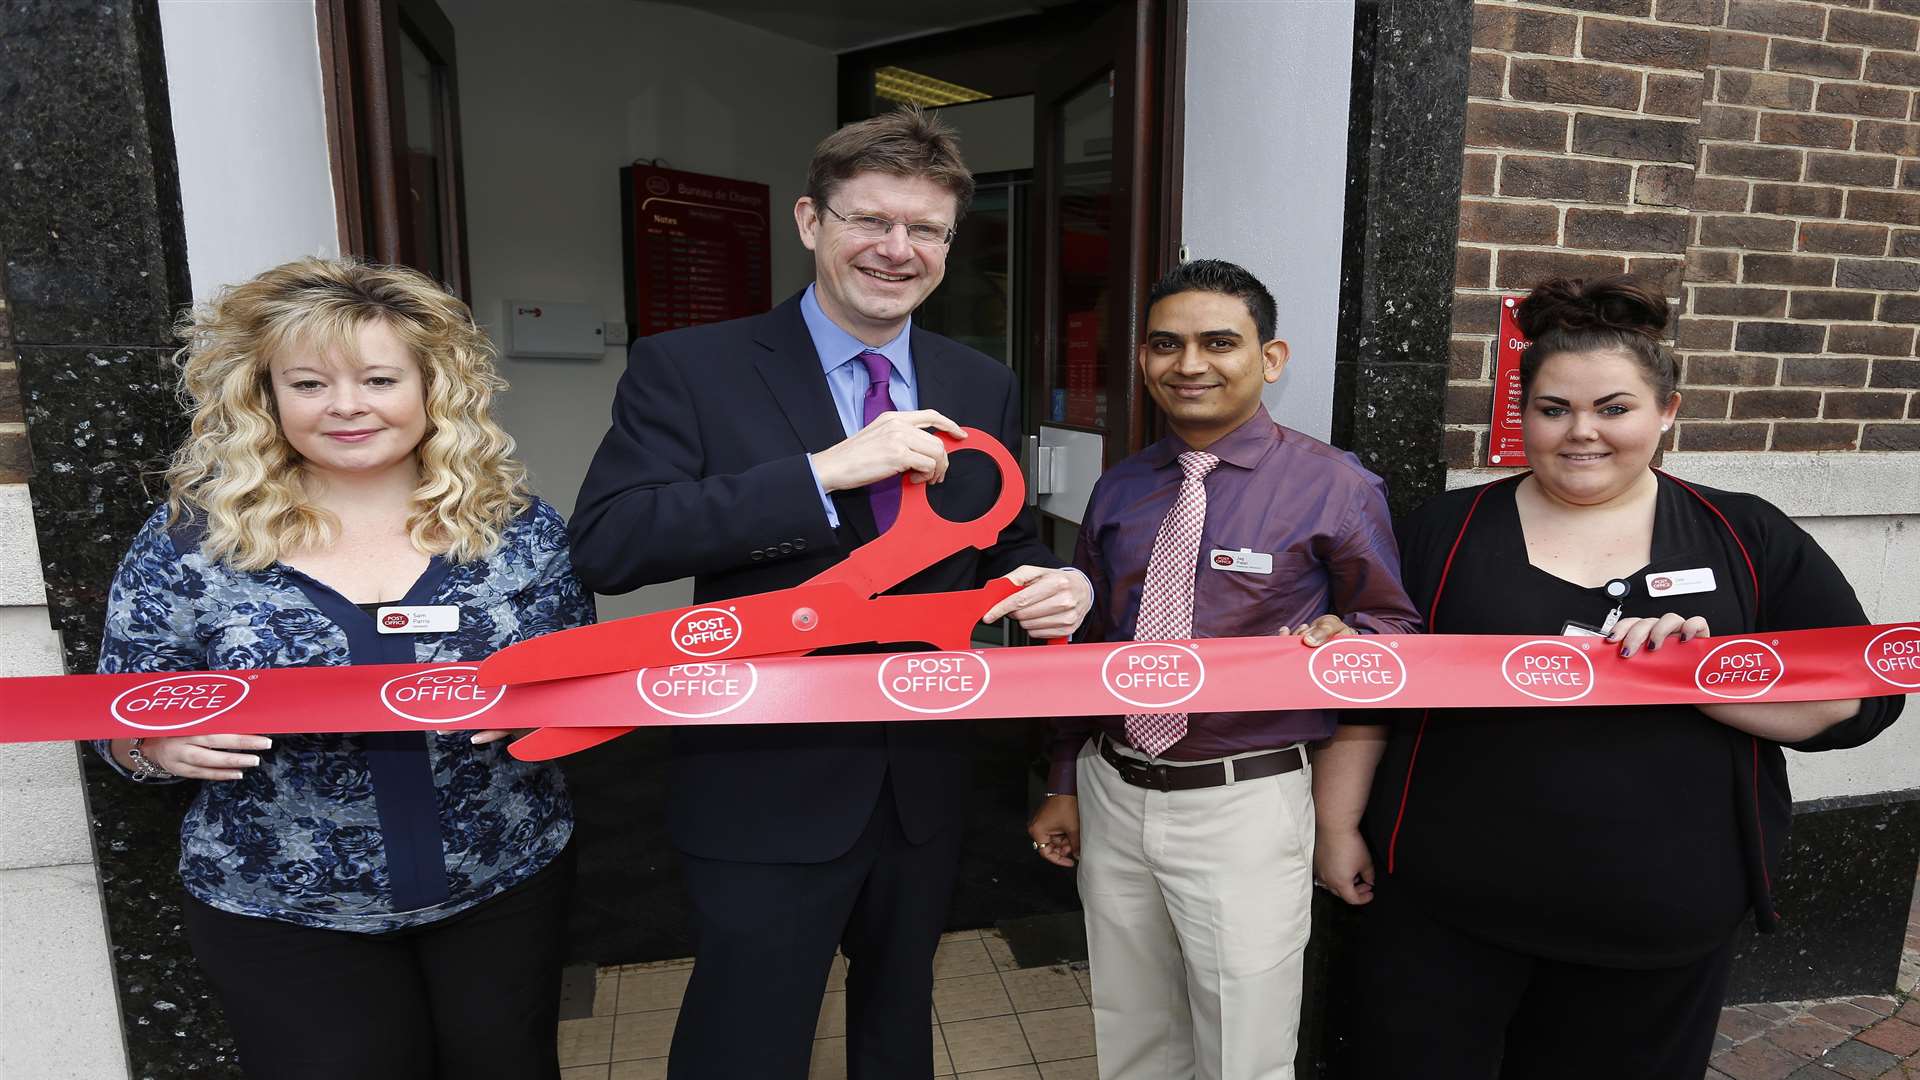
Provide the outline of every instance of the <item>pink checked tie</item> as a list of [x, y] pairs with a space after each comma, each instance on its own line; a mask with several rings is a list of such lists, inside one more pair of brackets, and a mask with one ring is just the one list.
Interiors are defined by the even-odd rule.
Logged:
[[[869, 387], [863, 399], [861, 426], [868, 425], [885, 412], [895, 410], [889, 393], [890, 362], [886, 356], [874, 351], [863, 351], [858, 357], [866, 367], [869, 379]], [[900, 493], [899, 477], [886, 478], [868, 487], [868, 496], [878, 532], [886, 532], [898, 516]]]
[[[1188, 451], [1178, 457], [1184, 476], [1173, 505], [1156, 535], [1146, 575], [1134, 635], [1136, 641], [1188, 639], [1192, 637], [1194, 593], [1200, 542], [1206, 515], [1205, 477], [1219, 464], [1219, 458], [1206, 452]], [[1128, 742], [1136, 749], [1154, 758], [1180, 740], [1187, 731], [1188, 713], [1128, 714], [1124, 723]]]

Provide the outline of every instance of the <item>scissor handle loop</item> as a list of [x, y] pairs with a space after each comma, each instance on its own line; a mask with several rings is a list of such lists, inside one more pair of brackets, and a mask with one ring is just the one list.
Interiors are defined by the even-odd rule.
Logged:
[[960, 451], [981, 452], [993, 459], [1000, 472], [1000, 488], [995, 502], [979, 516], [969, 521], [955, 521], [945, 518], [932, 508], [928, 500], [928, 484], [912, 482], [908, 474], [901, 474], [902, 492], [898, 518], [890, 530], [906, 526], [924, 529], [939, 528], [960, 531], [968, 546], [984, 548], [996, 541], [1001, 531], [1013, 521], [1024, 501], [1024, 479], [1017, 462], [998, 438], [980, 429], [963, 427], [966, 437], [960, 438], [941, 431], [933, 432], [950, 454]]

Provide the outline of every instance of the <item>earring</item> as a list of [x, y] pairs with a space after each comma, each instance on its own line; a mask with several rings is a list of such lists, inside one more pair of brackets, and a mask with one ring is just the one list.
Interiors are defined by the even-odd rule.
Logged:
[[1665, 433], [1670, 431], [1672, 426], [1669, 422], [1668, 424], [1663, 424], [1661, 428], [1661, 432]]

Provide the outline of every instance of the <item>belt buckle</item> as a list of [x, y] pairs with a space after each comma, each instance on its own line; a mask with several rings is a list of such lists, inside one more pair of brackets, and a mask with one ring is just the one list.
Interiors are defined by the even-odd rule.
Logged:
[[1143, 786], [1163, 792], [1170, 792], [1174, 789], [1171, 780], [1173, 767], [1155, 762], [1141, 766], [1142, 775], [1145, 782]]

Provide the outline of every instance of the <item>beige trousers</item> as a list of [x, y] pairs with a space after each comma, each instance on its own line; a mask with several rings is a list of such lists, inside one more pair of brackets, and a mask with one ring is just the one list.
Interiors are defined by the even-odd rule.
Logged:
[[1100, 756], [1091, 740], [1077, 761], [1082, 851], [1077, 873], [1088, 938], [1100, 1080], [1293, 1080], [1305, 945], [1309, 934], [1314, 823], [1309, 769], [1198, 790], [1163, 792], [1127, 785]]

